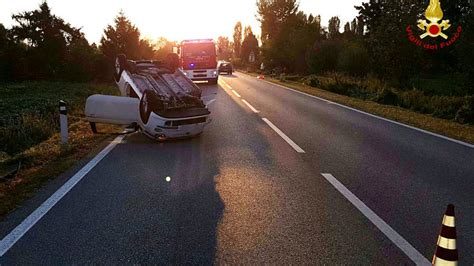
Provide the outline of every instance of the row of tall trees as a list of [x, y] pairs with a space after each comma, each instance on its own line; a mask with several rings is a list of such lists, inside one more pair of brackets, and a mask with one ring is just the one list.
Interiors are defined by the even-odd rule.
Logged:
[[236, 58], [239, 62], [249, 63], [250, 56], [252, 53], [255, 57], [254, 60], [257, 61], [260, 52], [259, 47], [259, 42], [257, 37], [252, 30], [251, 26], [247, 26], [243, 27], [241, 22], [237, 22], [234, 28], [234, 32], [232, 41], [227, 37], [220, 36], [217, 41], [217, 45], [219, 53], [219, 58], [224, 60], [228, 60], [233, 59], [235, 62]]
[[152, 44], [147, 40], [140, 38], [140, 32], [124, 14], [120, 12], [112, 25], [107, 26], [99, 45], [89, 44], [81, 30], [71, 25], [52, 13], [46, 1], [35, 10], [12, 15], [15, 25], [9, 30], [0, 24], [0, 81], [25, 80], [63, 80], [76, 81], [107, 80], [111, 79], [111, 71], [115, 56], [119, 53], [125, 53], [130, 58], [138, 59], [143, 58], [160, 58], [170, 52], [174, 44], [163, 38], [159, 39], [156, 44]]
[[402, 1], [384, 0], [370, 0], [355, 8], [359, 11], [358, 17], [342, 26], [339, 17], [332, 17], [325, 28], [321, 26], [321, 17], [299, 11], [298, 0], [257, 0], [257, 17], [261, 25], [261, 58], [267, 71], [309, 74], [322, 74], [335, 71], [347, 73], [356, 76], [375, 75], [382, 79], [395, 81], [400, 85], [409, 87], [413, 78], [427, 78], [450, 75], [455, 75], [466, 82], [474, 80], [474, 54], [470, 51], [474, 45], [474, 32], [473, 1], [467, 0], [442, 1], [442, 6], [446, 20], [450, 19], [452, 26], [447, 32], [452, 36], [460, 24], [463, 29], [462, 36], [455, 44], [447, 48], [434, 51], [418, 47], [409, 41], [406, 32], [407, 26], [411, 25], [416, 32], [417, 20], [422, 18], [429, 1], [407, 0]]

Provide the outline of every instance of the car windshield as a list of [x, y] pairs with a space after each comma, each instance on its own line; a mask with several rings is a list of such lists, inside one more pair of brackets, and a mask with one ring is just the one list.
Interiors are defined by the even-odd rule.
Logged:
[[214, 44], [208, 43], [204, 43], [206, 44], [192, 44], [184, 45], [183, 50], [183, 55], [186, 57], [207, 56], [214, 56], [216, 53]]

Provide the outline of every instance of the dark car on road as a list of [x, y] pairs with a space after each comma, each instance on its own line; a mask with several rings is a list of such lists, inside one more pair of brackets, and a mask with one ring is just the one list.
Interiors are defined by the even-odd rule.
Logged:
[[233, 69], [233, 67], [231, 63], [226, 61], [219, 61], [218, 66], [218, 73], [221, 74], [223, 72], [228, 73], [226, 74], [232, 75]]

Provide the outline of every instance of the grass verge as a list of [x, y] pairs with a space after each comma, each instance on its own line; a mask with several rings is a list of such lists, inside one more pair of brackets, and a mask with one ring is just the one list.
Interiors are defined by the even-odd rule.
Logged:
[[[106, 84], [32, 81], [34, 82], [6, 83], [0, 84], [0, 134], [0, 172], [2, 176], [21, 162], [21, 168], [14, 179], [0, 182], [0, 217], [4, 217], [32, 195], [49, 180], [53, 179], [73, 166], [81, 159], [98, 147], [100, 143], [123, 129], [119, 126], [100, 125], [99, 129], [102, 134], [93, 134], [83, 114], [85, 102], [88, 96], [94, 94], [115, 94], [119, 91], [112, 85]], [[69, 134], [69, 144], [60, 146], [58, 100], [65, 100], [68, 106]]]
[[[341, 104], [369, 113], [419, 128], [436, 133], [472, 144], [474, 144], [474, 126], [472, 125], [462, 124], [449, 120], [434, 117], [430, 115], [418, 113], [410, 110], [395, 106], [385, 105], [371, 101], [354, 98], [312, 87], [306, 85], [299, 82], [289, 81], [281, 81], [277, 79], [265, 76], [266, 80], [278, 84]], [[242, 72], [255, 77], [259, 74], [247, 72]]]

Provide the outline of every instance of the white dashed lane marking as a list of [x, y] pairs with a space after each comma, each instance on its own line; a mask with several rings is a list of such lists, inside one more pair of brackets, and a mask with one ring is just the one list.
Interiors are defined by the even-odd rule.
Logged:
[[262, 118], [262, 120], [266, 123], [281, 137], [294, 149], [299, 153], [305, 153], [305, 151], [293, 141], [284, 133], [269, 120], [266, 118]]
[[241, 100], [255, 113], [259, 113], [260, 112], [249, 103], [244, 99]]

